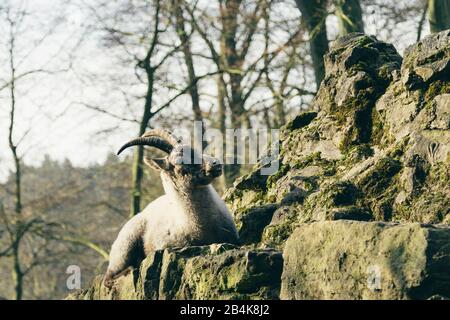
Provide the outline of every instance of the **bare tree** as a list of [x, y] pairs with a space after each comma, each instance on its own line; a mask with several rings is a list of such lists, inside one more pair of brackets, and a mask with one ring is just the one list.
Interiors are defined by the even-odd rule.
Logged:
[[196, 79], [197, 78], [195, 69], [193, 56], [191, 48], [190, 36], [186, 30], [186, 25], [182, 3], [182, 0], [173, 0], [172, 5], [175, 18], [175, 22], [176, 32], [182, 45], [182, 50], [188, 74], [188, 84], [192, 84], [190, 87], [189, 92], [191, 99], [194, 118], [197, 121], [203, 121], [202, 112], [200, 106], [200, 99], [199, 92]]
[[427, 12], [428, 10], [428, 0], [425, 0], [424, 3], [423, 8], [421, 13], [420, 18], [418, 25], [417, 32], [417, 36], [416, 40], [418, 43], [421, 39], [422, 32], [424, 24], [425, 24]]
[[403, 50], [404, 48], [418, 38], [419, 29], [421, 38], [423, 33], [429, 31], [424, 29], [424, 24], [427, 20], [427, 0], [396, 1], [382, 0], [359, 0], [363, 14], [365, 25], [365, 32], [375, 35], [380, 39], [387, 42], [394, 43], [399, 51]]
[[[313, 96], [315, 92], [307, 90], [298, 85], [290, 83], [290, 77], [299, 66], [304, 66], [308, 63], [303, 59], [302, 49], [298, 45], [307, 42], [303, 39], [304, 33], [302, 29], [297, 30], [295, 36], [290, 43], [284, 50], [284, 57], [278, 61], [276, 67], [271, 63], [270, 59], [271, 31], [273, 28], [273, 24], [271, 21], [271, 14], [273, 2], [268, 1], [264, 9], [264, 50], [265, 54], [264, 59], [265, 84], [270, 91], [272, 96], [271, 101], [273, 105], [269, 103], [269, 108], [265, 109], [264, 114], [264, 119], [266, 126], [279, 128], [285, 124], [287, 120], [288, 112], [286, 109], [288, 103], [292, 98], [307, 95]], [[273, 108], [273, 117], [269, 112]]]
[[[251, 129], [254, 116], [260, 113], [264, 116], [266, 108], [253, 108], [262, 105], [262, 101], [277, 100], [269, 108], [276, 107], [279, 119], [273, 124], [280, 125], [285, 121], [286, 114], [281, 102], [283, 98], [275, 91], [279, 89], [265, 87], [264, 83], [278, 83], [280, 75], [274, 75], [273, 70], [279, 71], [285, 69], [285, 87], [289, 87], [287, 81], [289, 72], [294, 69], [295, 63], [288, 68], [284, 68], [277, 58], [288, 55], [291, 57], [291, 62], [295, 60], [291, 50], [303, 42], [301, 35], [302, 26], [298, 24], [284, 29], [283, 22], [272, 23], [270, 27], [272, 33], [285, 34], [283, 43], [275, 42], [265, 30], [268, 14], [272, 7], [273, 1], [261, 0], [251, 1], [232, 0], [213, 2], [208, 6], [191, 5], [185, 2], [185, 9], [189, 14], [190, 18], [189, 22], [203, 41], [209, 51], [210, 56], [201, 56], [211, 60], [220, 74], [215, 80], [219, 121], [219, 126], [223, 131], [227, 123], [231, 124], [234, 128], [246, 127]], [[225, 166], [225, 176], [226, 182], [229, 186], [240, 173], [240, 167], [237, 163], [235, 151], [234, 163]], [[261, 48], [261, 42], [266, 44]]]
[[[22, 183], [21, 160], [17, 150], [22, 138], [17, 142], [14, 141], [13, 136], [15, 132], [16, 116], [17, 109], [16, 100], [16, 82], [27, 74], [35, 73], [30, 71], [18, 76], [16, 62], [16, 40], [20, 31], [21, 24], [27, 13], [23, 7], [16, 10], [8, 6], [4, 8], [2, 13], [8, 27], [8, 49], [9, 77], [4, 88], [9, 90], [10, 105], [8, 135], [8, 145], [12, 155], [14, 164], [14, 181], [15, 185], [14, 198], [14, 208], [15, 216], [12, 225], [7, 218], [2, 204], [1, 207], [1, 212], [5, 226], [10, 238], [10, 246], [3, 252], [8, 253], [12, 256], [13, 266], [13, 270], [12, 274], [15, 284], [16, 300], [22, 299], [23, 293], [23, 279], [26, 274], [35, 263], [33, 261], [28, 267], [24, 268], [21, 263], [20, 252], [20, 245], [23, 238], [31, 228], [42, 222], [35, 220], [26, 221], [22, 214]], [[41, 71], [37, 69], [35, 72]]]
[[[91, 6], [91, 11], [96, 18], [109, 49], [120, 48], [120, 59], [128, 65], [135, 65], [137, 81], [144, 86], [143, 103], [140, 117], [135, 121], [139, 126], [137, 134], [142, 135], [152, 124], [152, 120], [162, 111], [170, 107], [172, 103], [185, 94], [190, 94], [193, 104], [193, 108], [196, 119], [200, 119], [201, 115], [197, 85], [200, 80], [218, 72], [213, 72], [197, 76], [194, 69], [189, 46], [189, 35], [183, 32], [183, 17], [181, 12], [175, 12], [176, 20], [175, 26], [172, 22], [171, 4], [158, 0], [136, 2], [125, 0], [119, 3], [110, 16], [102, 16], [98, 14], [95, 6]], [[132, 180], [130, 217], [141, 211], [143, 168], [144, 149], [140, 145], [135, 151], [132, 167]], [[188, 69], [189, 82], [180, 88], [172, 84], [168, 80], [169, 75], [166, 69], [166, 64], [175, 59], [176, 53], [183, 52]], [[155, 93], [164, 90], [174, 93], [159, 104], [155, 104]], [[87, 106], [103, 113], [111, 114], [111, 110], [107, 108]], [[137, 22], [130, 19], [141, 14], [146, 20]], [[123, 52], [127, 53], [124, 59]], [[127, 28], [135, 30], [131, 32]]]
[[[4, 248], [0, 248], [0, 257], [10, 258], [12, 279], [14, 285], [15, 299], [20, 300], [24, 295], [24, 281], [26, 276], [30, 275], [36, 267], [45, 265], [58, 258], [55, 252], [50, 253], [51, 242], [64, 240], [73, 242], [78, 241], [79, 244], [95, 246], [95, 244], [87, 240], [83, 242], [74, 235], [69, 240], [57, 235], [62, 226], [54, 221], [41, 218], [46, 210], [37, 210], [36, 206], [25, 205], [23, 195], [24, 184], [23, 179], [23, 154], [27, 153], [25, 148], [20, 149], [32, 129], [30, 126], [21, 132], [16, 128], [20, 122], [17, 117], [20, 104], [18, 98], [19, 92], [23, 97], [30, 92], [19, 91], [20, 83], [45, 74], [56, 74], [62, 70], [53, 70], [43, 65], [36, 68], [24, 69], [25, 62], [52, 34], [52, 30], [58, 26], [59, 19], [52, 21], [38, 38], [33, 41], [27, 34], [27, 20], [32, 14], [28, 8], [28, 3], [24, 1], [17, 5], [8, 1], [0, 11], [0, 22], [7, 28], [6, 47], [7, 72], [3, 76], [7, 76], [2, 81], [0, 92], [6, 91], [9, 104], [7, 140], [13, 161], [13, 190], [6, 190], [13, 202], [11, 211], [9, 204], [6, 208], [1, 198], [0, 201], [0, 218], [2, 222], [2, 231], [5, 235], [1, 241], [5, 243]], [[24, 49], [18, 43], [28, 42], [33, 43]], [[21, 136], [17, 138], [20, 132]]]

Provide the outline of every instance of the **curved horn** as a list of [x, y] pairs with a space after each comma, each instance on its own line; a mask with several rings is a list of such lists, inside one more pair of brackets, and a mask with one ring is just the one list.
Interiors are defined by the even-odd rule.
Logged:
[[177, 137], [172, 133], [166, 130], [160, 129], [151, 129], [142, 135], [142, 137], [152, 137], [152, 136], [161, 138], [169, 143], [174, 147], [182, 142], [182, 139]]
[[119, 150], [117, 154], [118, 155], [124, 150], [129, 147], [137, 145], [145, 145], [155, 147], [167, 153], [170, 153], [173, 149], [173, 145], [167, 141], [155, 136], [143, 136], [134, 139], [128, 142], [122, 146]]

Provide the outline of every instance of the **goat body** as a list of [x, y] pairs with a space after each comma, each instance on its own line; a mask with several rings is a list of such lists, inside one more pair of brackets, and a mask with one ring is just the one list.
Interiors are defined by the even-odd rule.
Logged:
[[[224, 242], [237, 244], [238, 240], [238, 235], [233, 219], [224, 202], [215, 191], [211, 184], [213, 180], [222, 174], [222, 165], [219, 160], [207, 155], [200, 155], [188, 145], [183, 145], [179, 139], [167, 131], [154, 129], [137, 138], [132, 140], [122, 146], [118, 153], [129, 147], [137, 145], [143, 145], [155, 147], [167, 153], [165, 158], [145, 158], [145, 163], [154, 169], [160, 171], [165, 194], [152, 202], [141, 212], [128, 221], [120, 232], [111, 249], [109, 266], [106, 273], [104, 282], [106, 286], [111, 287], [115, 277], [121, 274], [130, 267], [137, 267], [144, 257], [154, 250], [195, 245], [205, 245]], [[201, 163], [192, 163], [188, 161], [192, 155], [196, 159], [202, 159]]]
[[143, 258], [154, 250], [192, 245], [205, 245], [215, 243], [238, 243], [238, 234], [232, 217], [226, 205], [214, 189], [211, 184], [187, 188], [179, 188], [163, 170], [161, 176], [165, 194], [152, 202], [141, 212], [128, 221], [122, 229], [112, 246], [110, 254], [110, 261], [105, 279], [105, 285], [111, 286], [113, 278], [121, 273], [130, 266], [137, 267]]

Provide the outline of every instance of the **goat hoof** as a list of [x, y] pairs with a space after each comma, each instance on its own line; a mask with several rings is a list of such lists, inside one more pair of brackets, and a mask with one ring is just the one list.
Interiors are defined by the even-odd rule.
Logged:
[[114, 284], [114, 280], [113, 278], [109, 276], [105, 276], [103, 280], [103, 284], [106, 288], [110, 289], [112, 288]]

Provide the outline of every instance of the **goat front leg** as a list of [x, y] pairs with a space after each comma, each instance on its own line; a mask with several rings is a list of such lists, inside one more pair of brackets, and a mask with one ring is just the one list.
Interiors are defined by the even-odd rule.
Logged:
[[104, 285], [109, 288], [113, 287], [114, 279], [129, 272], [132, 268], [136, 268], [145, 257], [143, 242], [143, 233], [145, 229], [144, 220], [141, 215], [136, 215], [126, 223], [119, 233], [111, 248], [108, 268], [103, 281]]

